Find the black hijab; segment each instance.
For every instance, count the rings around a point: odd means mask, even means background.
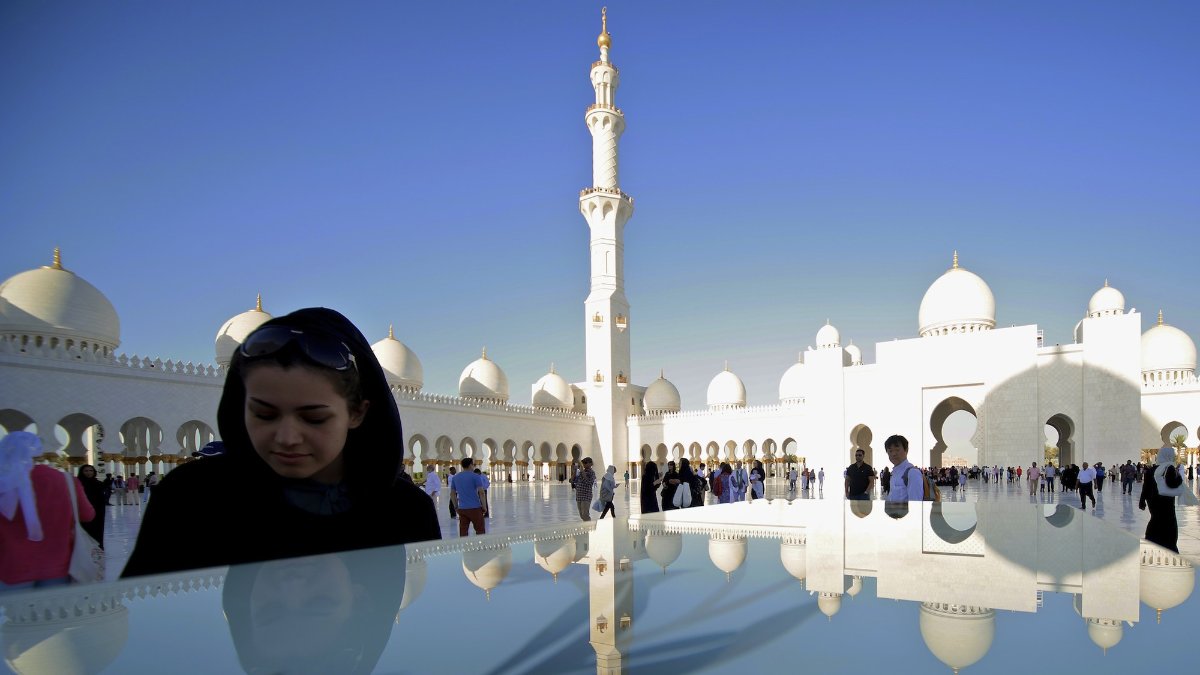
[[[365,337],[345,316],[329,308],[307,308],[267,321],[258,330],[272,326],[285,326],[309,333],[323,333],[344,343],[354,356],[362,397],[371,402],[361,425],[349,431],[343,454],[345,481],[352,500],[368,499],[371,495],[392,485],[402,463],[404,444],[400,416],[382,368]],[[271,476],[276,475],[254,450],[245,426],[244,411],[246,393],[242,373],[248,359],[235,349],[217,413],[219,430],[228,455],[248,464],[252,470]]]

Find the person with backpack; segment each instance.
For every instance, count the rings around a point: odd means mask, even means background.
[[[926,499],[924,474],[908,460],[909,444],[906,438],[900,435],[892,435],[885,441],[885,449],[894,468],[891,473],[889,489],[885,501],[895,502],[922,501]]]
[[[732,468],[728,462],[721,462],[718,470],[714,472],[710,480],[714,495],[718,497],[719,503],[723,504],[732,503],[735,492],[732,482]]]

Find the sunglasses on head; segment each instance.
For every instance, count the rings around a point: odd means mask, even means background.
[[[340,371],[356,368],[355,358],[349,347],[343,342],[331,336],[281,325],[275,325],[260,329],[251,334],[239,349],[242,356],[248,358],[258,358],[272,355],[294,343],[306,357],[319,365]]]

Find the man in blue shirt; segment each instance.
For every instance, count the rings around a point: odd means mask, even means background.
[[[460,537],[468,535],[469,526],[473,523],[476,535],[485,534],[484,511],[481,496],[485,487],[482,475],[474,473],[471,469],[474,460],[468,457],[461,460],[462,471],[454,475],[450,480],[450,489],[458,504],[457,509],[459,524],[459,533]]]

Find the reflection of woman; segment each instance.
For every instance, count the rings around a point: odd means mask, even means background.
[[[267,322],[250,334],[233,356],[218,409],[218,424],[226,450],[222,455],[183,465],[162,478],[143,518],[136,546],[122,575],[129,576],[383,546],[441,537],[433,502],[411,482],[396,479],[404,446],[399,414],[381,368],[365,338],[346,318],[331,309],[304,309]],[[225,485],[235,476],[247,489],[213,501],[213,487]]]
[[[1146,540],[1178,553],[1178,526],[1175,511],[1175,497],[1181,495],[1185,489],[1182,477],[1175,466],[1175,450],[1169,446],[1164,446],[1158,452],[1157,465],[1148,469],[1139,500],[1139,509],[1145,510],[1149,507],[1150,519],[1145,532]]]
[[[657,464],[653,461],[647,461],[643,468],[640,488],[641,506],[641,513],[651,513],[660,511],[656,495],[658,488],[661,484],[661,481]]]
[[[85,464],[78,469],[77,476],[82,486],[88,502],[92,505],[96,517],[90,521],[81,523],[83,528],[99,545],[102,550],[104,546],[105,509],[107,502],[106,491],[103,483],[97,479],[97,473],[95,467],[89,464]]]
[[[406,576],[405,555],[401,549],[339,553],[237,566],[227,572],[222,593],[222,605],[242,668],[248,673],[369,673],[374,669],[388,641],[402,599]]]

